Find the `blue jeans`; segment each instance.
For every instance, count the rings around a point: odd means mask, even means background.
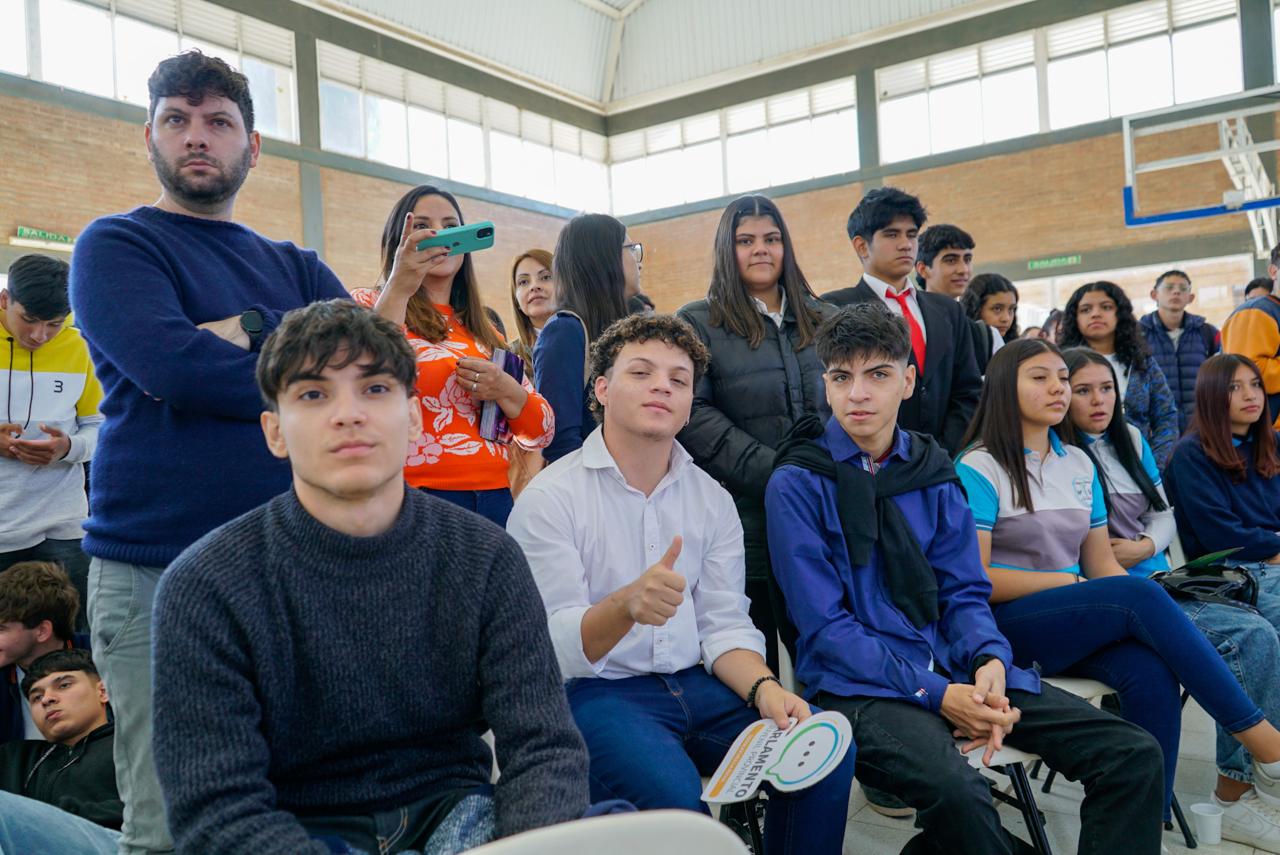
[[[173,851],[152,751],[151,625],[156,586],[164,568],[136,565],[93,557],[89,566],[89,614],[93,658],[110,695],[115,718],[114,755],[117,787],[124,806],[124,819],[119,847],[121,855],[149,855]]]
[[[1248,697],[1216,651],[1162,588],[1148,579],[1126,576],[1095,579],[1084,583],[1045,590],[992,608],[999,628],[1012,645],[1015,664],[1026,668],[1038,663],[1044,676],[1069,675],[1097,679],[1116,689],[1122,716],[1155,736],[1164,754],[1166,810],[1172,795],[1181,726],[1180,683],[1224,729],[1233,734],[1257,724],[1265,718],[1261,709]]]
[[[0,855],[32,855],[36,853],[56,853],[60,855],[116,855],[120,833],[103,827],[43,802],[0,790]]]
[[[1216,649],[1247,695],[1260,706],[1270,722],[1280,722],[1280,675],[1276,672],[1280,659],[1280,565],[1247,565],[1259,584],[1258,613],[1245,608],[1185,600],[1177,601],[1181,608]],[[1252,782],[1252,758],[1242,745],[1218,725],[1216,744],[1217,767],[1220,774],[1237,781]]]
[[[513,506],[513,499],[509,488],[486,490],[441,490],[422,487],[421,489],[425,492],[483,516],[501,527],[505,528],[507,520]]]
[[[657,674],[620,679],[582,678],[569,681],[566,690],[573,716],[585,740],[589,754],[590,794],[593,802],[611,799],[627,800],[641,810],[672,808],[711,813],[701,799],[701,775],[712,775],[738,734],[760,716],[718,679],[696,665],[671,675]],[[771,855],[838,855],[842,851],[854,758],[852,749],[839,767],[817,785],[790,794],[771,790],[766,816],[765,849]]]

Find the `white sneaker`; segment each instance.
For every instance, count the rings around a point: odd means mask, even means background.
[[[1221,835],[1223,839],[1250,845],[1271,853],[1280,853],[1280,810],[1259,798],[1255,790],[1251,789],[1235,802],[1225,802],[1212,795],[1212,802],[1224,810]]]

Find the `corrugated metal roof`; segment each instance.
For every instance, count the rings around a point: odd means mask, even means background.
[[[477,0],[464,4],[425,3],[420,0],[328,0],[328,5],[343,6],[423,35],[456,51],[594,103],[606,110],[617,102],[659,97],[668,90],[686,89],[705,81],[710,86],[731,71],[766,71],[768,64],[849,42],[860,35],[962,13],[983,11],[1026,0],[787,0],[569,0]],[[621,38],[613,68],[612,42],[620,26]]]

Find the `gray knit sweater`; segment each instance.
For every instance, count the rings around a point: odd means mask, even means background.
[[[492,727],[502,774],[496,788],[497,833],[501,836],[581,816],[588,803],[586,750],[568,711],[541,601],[522,553],[511,537],[487,520],[416,490],[409,489],[395,526],[377,537],[355,538],[331,530],[308,514],[291,491],[217,529],[184,551],[163,575],[156,597],[154,639],[154,744],[156,764],[177,849],[188,854],[327,852],[310,839],[294,814],[355,814],[389,809],[440,791],[479,785],[489,780],[490,753],[480,734]]]

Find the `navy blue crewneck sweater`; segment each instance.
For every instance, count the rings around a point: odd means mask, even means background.
[[[195,326],[257,309],[264,315],[264,336],[275,328],[284,312],[318,300],[348,296],[346,290],[315,253],[288,242],[271,241],[240,224],[178,215],[147,206],[95,220],[77,240],[71,265],[70,294],[77,326],[82,330],[105,395],[101,408],[104,419],[93,464],[90,514],[82,547],[90,556],[162,568],[203,534],[289,488],[289,467],[268,453],[258,422],[263,407],[253,374],[258,356]]]
[[[586,751],[568,709],[540,595],[521,550],[503,530],[475,514],[417,490],[409,489],[394,527],[377,537],[352,537],[328,528],[309,514],[291,491],[209,534],[182,554],[162,577],[156,597],[154,651],[154,750],[177,850],[212,855],[325,852],[291,815],[350,815],[390,809],[435,794],[488,783],[491,755],[480,734],[492,727],[502,775],[495,788],[497,833],[503,835],[582,816],[588,801]]]

